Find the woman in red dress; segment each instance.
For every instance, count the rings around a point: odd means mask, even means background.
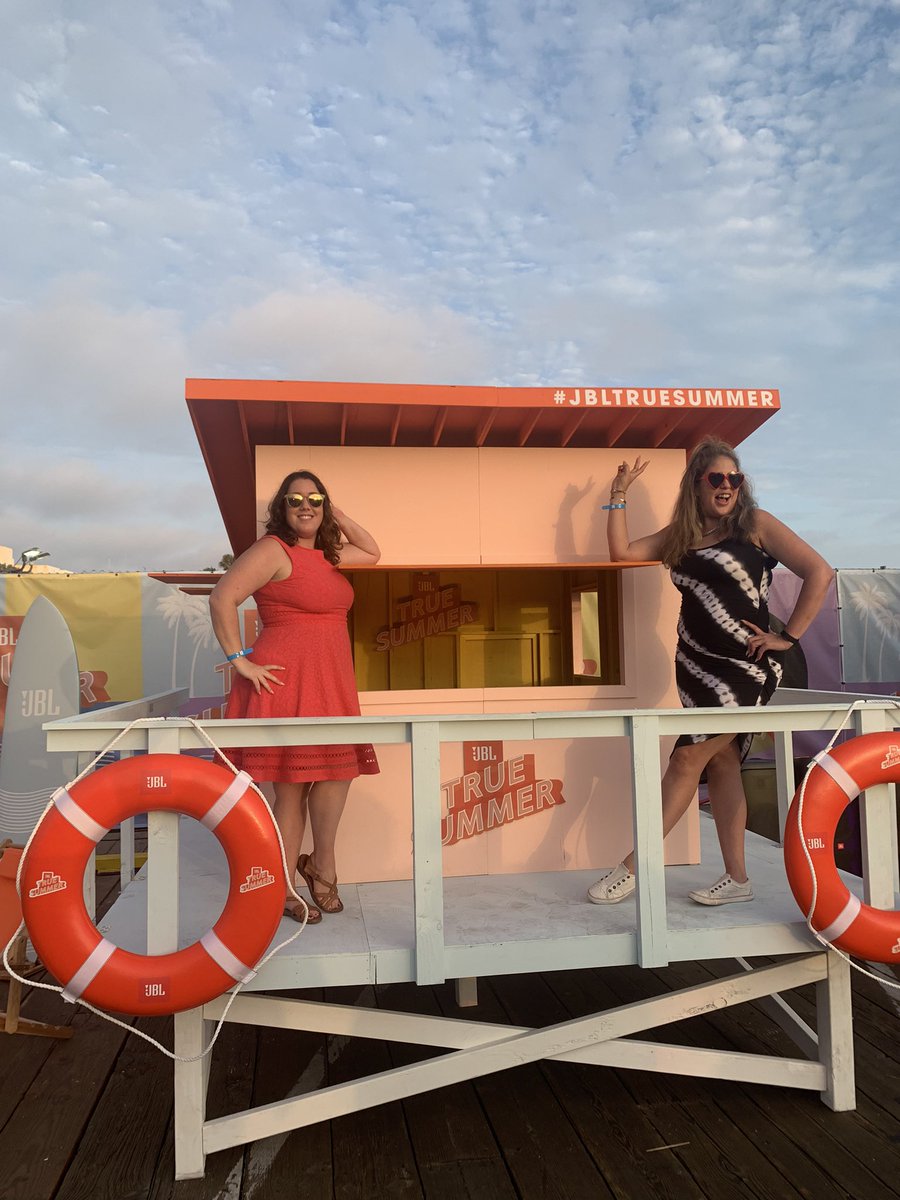
[[[225,715],[229,718],[301,717],[359,715],[359,706],[346,618],[353,600],[352,587],[337,566],[377,563],[381,552],[370,534],[333,505],[321,480],[306,470],[286,476],[269,506],[266,534],[236,560],[211,593],[210,608],[215,634],[235,673]],[[335,839],[352,778],[380,770],[371,745],[251,747],[230,751],[233,762],[257,781],[274,783],[274,811],[283,839],[287,862],[296,862],[315,903],[309,910],[309,923],[319,923],[322,912],[335,913],[343,909],[337,890]],[[238,608],[252,594],[255,599],[262,628],[253,648],[242,648]],[[312,854],[300,854],[308,811],[313,845]],[[284,914],[301,921],[302,907],[288,896]]]

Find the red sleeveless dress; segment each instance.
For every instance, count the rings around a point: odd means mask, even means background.
[[[258,696],[251,683],[235,673],[225,712],[226,718],[352,716],[360,713],[346,618],[353,601],[353,587],[337,568],[328,563],[321,551],[291,546],[276,538],[291,560],[293,571],[287,579],[268,583],[254,594],[262,627],[253,649],[253,662],[284,666],[284,670],[277,673],[284,686],[274,686],[272,695],[262,688]],[[259,746],[228,751],[235,766],[248,772],[256,782],[300,782],[349,779],[380,771],[372,745]]]

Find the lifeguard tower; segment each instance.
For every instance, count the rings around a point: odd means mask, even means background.
[[[207,723],[219,745],[375,742],[383,773],[355,781],[337,845],[344,914],[328,918],[268,963],[234,1001],[229,1020],[443,1046],[449,1053],[406,1068],[207,1121],[205,1063],[176,1065],[176,1162],[178,1177],[202,1175],[206,1153],[520,1063],[547,1058],[785,1084],[817,1091],[835,1109],[854,1104],[849,968],[814,942],[788,889],[778,845],[749,835],[756,902],[712,911],[692,904],[686,894],[717,872],[715,837],[694,809],[663,845],[659,807],[660,762],[673,736],[689,730],[775,732],[782,812],[793,789],[791,731],[836,729],[846,714],[847,696],[785,694],[766,710],[680,710],[672,670],[678,596],[659,565],[609,563],[601,505],[621,459],[645,456],[651,465],[628,495],[632,528],[652,530],[666,523],[688,449],[710,432],[736,445],[780,408],[777,390],[701,388],[497,388],[193,379],[185,387],[188,406],[235,555],[259,537],[266,504],[286,473],[308,467],[323,479],[337,504],[374,532],[383,552],[377,567],[349,571],[356,597],[350,625],[363,716],[335,720]],[[278,996],[283,990],[347,984],[456,980],[460,1005],[476,1002],[478,975],[636,963],[643,965],[728,956],[738,961],[731,977],[537,1031],[347,1007]],[[230,884],[219,848],[194,822],[151,817],[151,862],[109,914],[102,932],[125,948],[157,954],[188,943],[214,923]],[[763,997],[800,1047],[800,1057],[783,1060],[636,1040],[628,1036],[703,1011]],[[867,901],[891,908],[894,894],[889,788],[867,793]],[[602,910],[585,902],[585,888],[634,841],[639,859],[636,900]],[[125,750],[180,751],[204,747],[188,721],[132,727],[120,743]],[[56,723],[48,734],[50,748],[90,750],[124,727],[112,713]],[[176,1050],[185,1059],[201,1052],[226,1001],[220,999],[176,1018]],[[817,984],[818,1031],[791,1018],[776,993],[812,982]],[[893,728],[894,710],[885,702],[855,717],[858,732]],[[244,613],[246,643],[254,639],[253,608]],[[751,969],[753,956],[772,957],[774,964]]]

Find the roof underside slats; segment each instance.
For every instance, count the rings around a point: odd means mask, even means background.
[[[779,409],[778,391],[716,392],[727,399],[716,407],[690,405],[683,388],[680,405],[670,398],[677,393],[634,389],[642,398],[641,405],[625,404],[624,389],[497,388],[243,380],[186,380],[187,403],[233,548],[240,552],[255,539],[255,450],[258,445],[316,445],[440,447],[508,446],[517,447],[692,448],[702,437],[713,434],[737,445]],[[740,399],[729,405],[728,396]]]

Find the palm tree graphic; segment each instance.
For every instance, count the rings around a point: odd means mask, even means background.
[[[867,647],[870,616],[880,625],[890,614],[889,597],[876,582],[860,582],[849,594],[849,599],[852,606],[863,618],[863,633],[859,679],[870,679],[867,666]]]
[[[169,593],[156,601],[156,608],[166,620],[169,628],[174,628],[174,635],[172,655],[172,670],[171,685],[174,689],[177,685],[178,632],[183,618],[189,628],[192,620],[196,621],[205,616],[208,621],[208,608],[199,597],[189,595],[176,587],[172,587]]]
[[[194,645],[194,650],[191,663],[189,691],[192,698],[195,694],[195,671],[198,655],[201,649],[205,650],[209,648],[214,636],[211,618],[207,601],[198,597],[192,597],[199,602],[196,608],[191,610],[186,617],[189,635]]]

